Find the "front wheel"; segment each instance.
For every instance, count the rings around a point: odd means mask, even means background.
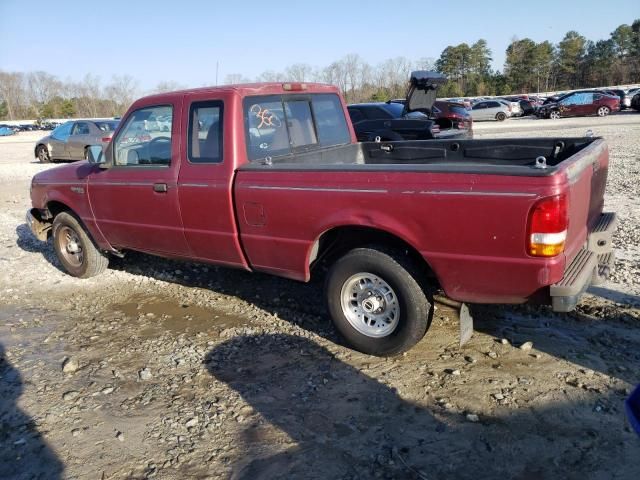
[[[609,108],[605,106],[602,106],[598,108],[597,113],[598,116],[603,117],[607,116],[610,112],[610,110]]]
[[[350,346],[363,353],[380,356],[396,355],[408,350],[421,340],[429,327],[431,310],[431,305],[419,283],[419,273],[408,257],[400,252],[379,247],[354,249],[338,260],[331,268],[327,276],[325,290],[327,306],[335,327]]]
[[[549,117],[550,119],[555,120],[560,119],[560,112],[556,110],[554,110],[550,112]]]
[[[108,257],[100,251],[96,247],[77,218],[68,212],[60,212],[55,218],[52,227],[52,233],[54,248],[58,258],[64,268],[70,275],[80,278],[87,278],[95,276],[103,272],[108,267]]]

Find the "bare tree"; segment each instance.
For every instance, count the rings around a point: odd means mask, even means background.
[[[230,85],[231,84],[235,84],[250,83],[250,80],[243,76],[242,74],[238,73],[230,73],[232,74],[227,74],[225,77],[224,84]]]
[[[30,109],[35,116],[40,116],[44,106],[53,100],[56,96],[60,96],[62,91],[62,85],[58,78],[43,71],[30,72],[26,75],[27,97]]]
[[[297,82],[302,82],[309,81],[313,70],[311,66],[307,64],[303,63],[296,63],[287,68],[285,74],[287,80]]]
[[[162,81],[157,84],[157,86],[153,89],[153,93],[161,93],[174,91],[181,90],[186,88],[186,86],[177,82],[173,81]]]
[[[257,77],[256,81],[261,82],[280,82],[285,81],[286,75],[282,73],[273,71],[272,69],[267,71],[263,72]]]
[[[7,115],[10,120],[13,120],[20,117],[24,103],[24,74],[19,72],[8,72],[0,71],[0,98],[4,101],[7,111]]]
[[[106,97],[111,103],[111,110],[110,115],[122,114],[134,100],[138,90],[138,83],[134,78],[128,75],[118,76],[118,75],[113,76],[111,81],[105,88],[105,93]]]

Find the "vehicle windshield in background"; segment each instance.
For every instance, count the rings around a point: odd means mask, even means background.
[[[342,105],[338,96],[334,94],[315,94],[311,95],[296,95],[292,96],[274,95],[244,98],[245,127],[247,132],[247,153],[250,160],[271,156],[284,155],[297,151],[304,151],[316,148],[345,144],[350,142],[349,132]]]
[[[449,108],[450,112],[461,116],[467,116],[469,115],[467,109],[463,106],[454,105],[450,105]]]
[[[118,121],[96,121],[95,124],[101,131],[108,132],[114,132],[117,127],[119,123]]]
[[[404,106],[403,104],[391,102],[392,103],[381,104],[380,106],[391,114],[395,118],[401,118],[404,110]],[[427,115],[421,112],[411,112],[405,115],[405,118],[420,119],[428,119]]]

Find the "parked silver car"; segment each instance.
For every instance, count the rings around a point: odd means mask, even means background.
[[[510,117],[511,113],[508,106],[496,100],[486,100],[475,103],[470,111],[472,117],[474,121],[491,120],[503,121],[509,117]]]
[[[46,163],[56,160],[83,160],[87,158],[87,148],[92,145],[100,145],[110,140],[119,122],[118,120],[73,120],[65,123],[54,129],[51,134],[39,140],[36,144],[34,150],[35,157],[42,163]]]

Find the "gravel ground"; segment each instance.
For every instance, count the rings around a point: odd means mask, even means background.
[[[50,243],[37,242],[24,223],[30,176],[52,166],[33,163],[32,150],[37,132],[0,139],[0,478],[219,478],[470,479],[499,477],[521,479],[640,479],[640,442],[624,419],[623,400],[640,378],[639,188],[640,114],[625,113],[605,118],[547,120],[515,119],[502,123],[476,123],[476,138],[583,135],[588,128],[609,141],[611,157],[606,207],[617,211],[622,220],[615,238],[618,258],[612,280],[588,294],[575,313],[560,316],[545,308],[488,306],[473,308],[477,331],[462,350],[456,347],[457,322],[451,310],[438,306],[430,332],[420,344],[400,358],[379,359],[354,352],[339,345],[322,306],[320,280],[306,285],[272,277],[134,254],[113,261],[105,275],[81,281],[62,273]]]

